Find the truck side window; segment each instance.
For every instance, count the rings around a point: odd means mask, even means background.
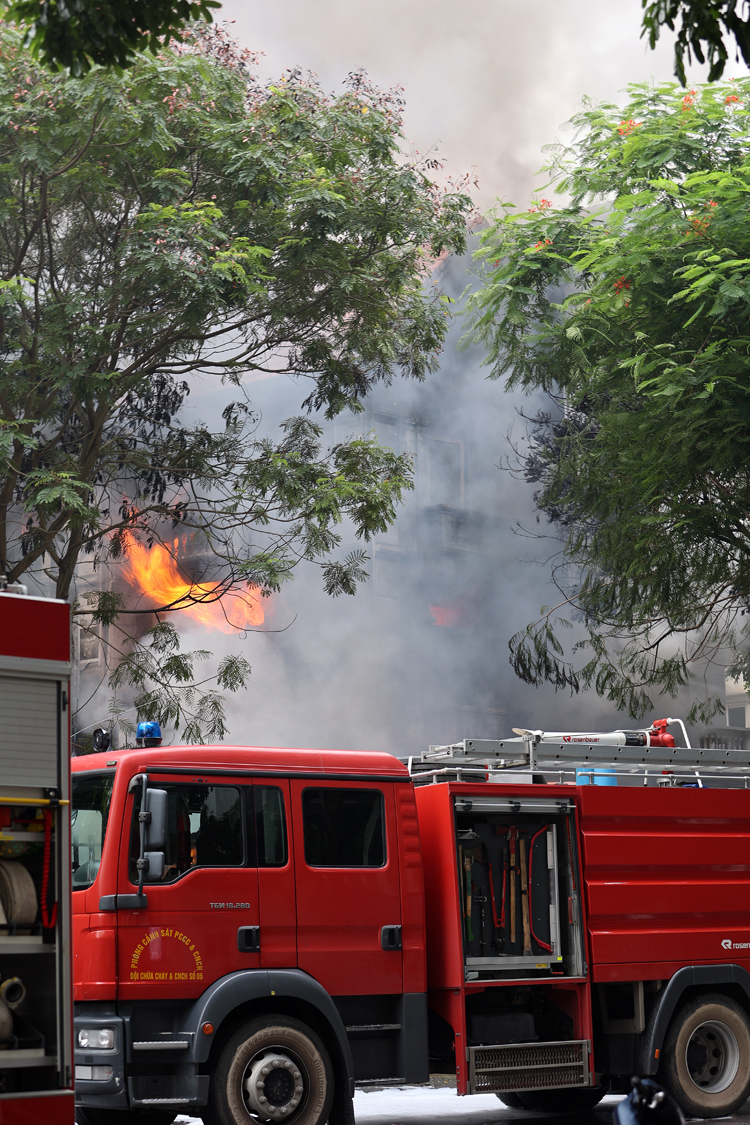
[[[91,886],[97,874],[103,850],[114,778],[114,770],[106,774],[100,773],[91,774],[82,772],[74,774],[72,780],[71,836],[72,851],[72,884],[74,891]]]
[[[235,787],[194,784],[178,784],[159,781],[157,787],[168,792],[168,823],[165,854],[165,873],[163,882],[170,884],[191,868],[209,866],[231,867],[243,865],[243,840],[240,791]],[[140,837],[138,818],[142,794],[137,790],[135,795],[130,850],[130,880],[137,884],[138,878],[136,863],[139,855]]]
[[[386,857],[383,793],[379,790],[328,788],[306,788],[302,796],[305,860],[310,867],[384,867]]]
[[[254,788],[258,867],[285,866],[287,861],[287,847],[284,803],[281,789],[275,786],[256,785]]]

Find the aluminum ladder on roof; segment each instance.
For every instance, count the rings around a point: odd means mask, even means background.
[[[750,750],[708,748],[623,745],[605,741],[607,735],[591,735],[591,742],[581,735],[569,736],[577,741],[543,741],[543,732],[528,732],[527,736],[497,740],[468,739],[442,746],[430,746],[415,763],[415,773],[425,772],[430,766],[486,768],[491,772],[516,769],[527,771],[565,772],[602,766],[634,773],[644,770],[665,770],[678,771],[694,778],[697,773],[719,776],[750,777]]]

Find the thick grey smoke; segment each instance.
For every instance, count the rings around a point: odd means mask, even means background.
[[[535,690],[517,680],[508,664],[508,638],[560,597],[551,582],[549,558],[560,549],[556,541],[518,535],[518,522],[533,532],[546,530],[534,522],[531,487],[498,467],[510,451],[506,434],[512,425],[520,438],[525,428],[518,412],[533,413],[544,401],[504,392],[501,385],[487,380],[480,350],[458,351],[461,324],[456,321],[438,375],[423,384],[401,381],[374,391],[363,414],[324,424],[327,446],[349,435],[375,432],[381,442],[414,455],[415,483],[391,532],[368,545],[371,579],[355,597],[327,598],[316,567],[301,567],[294,581],[274,598],[265,627],[285,632],[252,633],[241,639],[181,627],[186,644],[221,652],[241,649],[253,667],[249,690],[229,700],[231,739],[239,743],[389,750],[400,755],[418,753],[428,745],[462,738],[507,736],[513,726],[539,726],[549,729],[613,729],[629,721],[592,693],[572,698],[547,688]],[[305,388],[278,377],[252,384],[252,397],[266,433],[299,405]],[[457,298],[466,284],[466,263],[447,263],[441,280],[446,291]],[[212,394],[191,395],[191,408],[201,416],[210,414]],[[663,713],[684,714],[690,704],[663,703]],[[358,545],[344,530],[342,553]]]

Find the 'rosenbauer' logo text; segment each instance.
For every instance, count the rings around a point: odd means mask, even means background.
[[[734,942],[729,937],[721,941],[722,948],[726,950],[739,949],[750,949],[750,942]]]

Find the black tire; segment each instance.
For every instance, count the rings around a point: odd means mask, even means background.
[[[664,1083],[688,1115],[707,1118],[729,1115],[745,1102],[750,1094],[750,1023],[744,1009],[733,1000],[720,994],[705,994],[686,1003],[675,1016],[665,1040],[660,1073]]]
[[[114,1110],[99,1108],[76,1106],[75,1115],[76,1125],[171,1125],[177,1115],[177,1110]]]
[[[212,1070],[208,1106],[203,1120],[215,1125],[256,1125],[260,1122],[292,1121],[296,1125],[325,1125],[330,1115],[334,1093],[333,1071],[327,1050],[317,1034],[301,1022],[291,1017],[271,1015],[255,1019],[239,1028],[221,1048]]]
[[[510,1092],[504,1092],[502,1093],[496,1093],[496,1097],[505,1105],[510,1108],[518,1109],[525,1108],[518,1094]]]
[[[524,1092],[518,1095],[524,1108],[540,1112],[565,1113],[575,1113],[579,1114],[591,1112],[607,1093],[603,1087],[591,1087],[574,1089],[566,1088]]]

